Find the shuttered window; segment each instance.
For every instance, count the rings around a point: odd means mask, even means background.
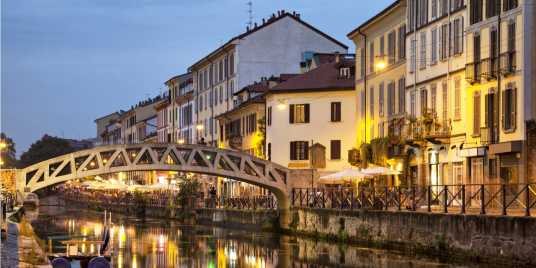
[[[474,111],[473,112],[473,135],[480,135],[480,129],[481,107],[481,103],[480,92],[475,92],[473,98],[473,107]]]
[[[398,58],[399,60],[407,58],[406,57],[406,51],[405,53],[406,45],[406,25],[403,25],[399,28],[398,33]]]
[[[292,104],[290,105],[289,114],[289,123],[293,124],[298,123],[309,123],[310,121],[310,109],[309,104]]]
[[[267,108],[267,114],[268,112],[267,119],[267,125],[270,126],[271,126],[272,122],[272,108],[271,106]]]
[[[291,141],[290,144],[290,160],[308,160],[309,156],[308,157],[309,151],[308,141]]]
[[[516,112],[517,102],[516,89],[513,84],[509,84],[506,90],[504,90],[502,94],[503,112],[502,116],[503,118],[503,129],[506,131],[514,131],[516,127]]]
[[[500,10],[501,2],[501,0],[486,0],[486,17],[489,18],[493,17],[499,14]]]
[[[384,84],[382,81],[379,86],[379,116],[382,117],[383,117],[384,113]]]
[[[455,100],[454,103],[454,119],[456,120],[460,120],[461,118],[461,82],[460,78],[456,78],[454,82],[455,86],[454,92],[455,96],[454,95]]]
[[[369,108],[370,116],[373,121],[374,118],[374,108],[375,106],[374,87],[370,87],[369,98]]]
[[[483,15],[483,0],[471,0],[470,5],[470,20],[471,24],[474,24],[479,22],[482,21]]]
[[[331,122],[340,122],[341,120],[341,102],[331,102]]]
[[[442,108],[443,114],[442,116],[444,121],[448,120],[448,85],[446,80],[442,82]]]
[[[337,160],[341,159],[341,141],[339,140],[331,140],[330,145],[330,158],[333,160]]]
[[[389,65],[394,64],[395,60],[396,42],[396,36],[395,31],[392,31],[392,32],[388,34],[388,47],[387,45],[388,61]]]
[[[405,78],[401,78],[398,83],[398,112],[399,114],[403,114],[405,111]]]
[[[516,8],[518,5],[518,0],[503,0],[503,10],[506,11]]]
[[[390,82],[387,87],[387,96],[388,104],[387,102],[388,115],[391,116],[394,114],[395,108],[395,84],[394,82]]]
[[[422,88],[420,91],[420,106],[421,112],[420,110],[421,116],[427,113],[428,105],[428,93],[426,88]]]

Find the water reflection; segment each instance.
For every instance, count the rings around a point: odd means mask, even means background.
[[[414,267],[454,267],[450,265],[442,264],[434,260],[409,257],[404,255],[378,250],[319,242],[301,238],[281,237],[275,235],[200,226],[185,226],[172,221],[152,220],[143,220],[114,215],[113,226],[110,230],[113,267],[216,267],[220,268],[235,267],[257,268],[272,267]],[[101,216],[94,212],[67,211],[53,215],[41,213],[33,225],[38,235],[46,241],[49,235],[67,235],[87,240],[101,239],[103,227]],[[83,246],[80,250],[84,253],[91,252],[95,253],[99,250],[96,245]],[[56,253],[66,251],[58,241],[53,241],[52,246]]]

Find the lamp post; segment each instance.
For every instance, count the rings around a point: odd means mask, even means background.
[[[4,220],[3,195],[0,191],[0,229],[2,229]],[[1,156],[3,151],[7,146],[7,144],[5,141],[1,140],[0,143],[0,172],[1,172],[3,164],[4,164]],[[0,252],[1,250],[1,242],[0,244]]]

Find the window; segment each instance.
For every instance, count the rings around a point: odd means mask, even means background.
[[[518,4],[518,0],[503,0],[503,10],[506,11],[516,8],[517,8]]]
[[[374,87],[370,87],[369,100],[369,110],[371,119],[374,119],[374,106],[375,102],[374,91]]]
[[[454,105],[454,119],[456,120],[460,120],[461,118],[461,106],[460,108],[461,102],[461,81],[459,77],[456,77],[454,81],[454,88],[455,86],[454,92],[455,96],[453,97],[455,98]]]
[[[331,160],[340,160],[341,158],[341,141],[339,140],[331,140],[330,145],[330,156]]]
[[[426,114],[427,113],[428,105],[428,97],[427,90],[426,88],[422,88],[420,91],[420,106],[421,112],[420,110],[421,116],[422,116]]]
[[[500,11],[501,0],[486,0],[486,17],[489,18],[493,17],[498,15]]]
[[[490,62],[489,69],[490,77],[494,78],[495,77],[497,76],[498,67],[497,63],[498,63],[497,57],[498,59],[498,32],[496,28],[492,28],[490,34]]]
[[[440,8],[439,6],[440,10],[440,16],[444,16],[448,14],[449,2],[451,0],[439,0],[440,2]]]
[[[454,27],[453,32],[454,30],[453,37],[453,53],[456,55],[461,54],[463,51],[463,44],[464,30],[463,21],[463,17],[459,18],[454,20]]]
[[[388,34],[388,49],[387,47],[388,53],[388,61],[389,65],[394,64],[395,60],[396,42],[396,36],[395,31],[392,31],[392,32]]]
[[[448,56],[448,48],[447,44],[448,40],[448,24],[443,24],[439,30],[439,56],[440,60],[446,60]]]
[[[223,60],[220,60],[219,63],[218,81],[219,82],[221,82],[223,80],[224,68],[224,64]]]
[[[229,57],[229,74],[232,75],[234,74],[234,53],[231,53]]]
[[[428,22],[428,0],[418,0],[418,6],[417,11],[420,12],[416,15],[418,15],[418,23],[417,27],[419,27],[427,24]]]
[[[369,72],[372,73],[374,72],[374,62],[375,58],[374,49],[374,42],[372,41],[369,45]]]
[[[448,85],[446,80],[442,82],[442,103],[443,119],[444,121],[448,120]]]
[[[398,111],[401,115],[402,114],[405,112],[405,78],[401,78],[398,83]]]
[[[438,0],[431,0],[431,15],[432,19],[436,19],[438,15]]]
[[[502,95],[503,95],[502,99],[503,109],[503,115],[502,113],[503,121],[503,129],[506,131],[511,131],[515,130],[516,124],[516,104],[517,106],[516,99],[516,88],[514,88],[513,84],[508,84],[507,89],[503,91]]]
[[[516,51],[516,25],[513,21],[508,24],[508,52],[511,52]]]
[[[437,38],[437,28],[435,28],[431,30],[431,59],[430,64],[433,65],[437,63],[438,41]]]
[[[407,20],[409,23],[409,30],[412,31],[415,29],[416,18],[415,13],[415,9],[416,1],[418,0],[408,0],[407,16]]]
[[[411,56],[410,63],[410,73],[411,73],[415,72],[416,64],[416,44],[417,40],[415,38],[411,43],[411,51],[410,58]]]
[[[382,81],[379,86],[379,115],[381,118],[384,114],[384,84]]]
[[[436,110],[437,92],[437,86],[434,82],[433,84],[431,84],[431,92],[430,105],[431,110],[435,115]]]
[[[292,104],[290,105],[289,114],[289,121],[291,124],[298,123],[309,123],[309,104]]]
[[[482,21],[483,15],[483,0],[471,0],[470,5],[470,23],[473,24],[477,23],[481,21]]]
[[[247,116],[246,127],[246,133],[249,134],[254,133],[256,130],[257,119],[256,118],[256,113],[253,113]]]
[[[388,101],[387,106],[388,112],[388,116],[392,116],[394,114],[395,106],[395,82],[390,82],[387,87],[387,99]]]
[[[309,149],[308,142],[306,141],[294,141],[290,142],[290,160],[308,160],[309,156]]]
[[[229,59],[228,54],[225,58],[224,62],[225,70],[224,74],[224,78],[227,79],[229,75]]]
[[[220,105],[223,101],[223,86],[220,86],[219,93],[219,99]]]
[[[271,106],[267,108],[267,125],[270,126],[271,126],[272,122],[272,108]]]
[[[385,39],[383,35],[380,38],[380,52],[379,56],[383,58],[385,55]]]
[[[481,39],[479,34],[478,33],[474,35],[473,42],[473,62],[476,64],[480,62],[481,56]],[[475,65],[475,72],[477,72],[477,69]]]
[[[381,123],[378,123],[378,127],[379,137],[384,137],[384,126],[383,122],[379,122]]]
[[[341,102],[331,102],[331,122],[340,122],[341,120]]]
[[[455,11],[463,7],[464,3],[464,0],[450,0],[451,2],[451,11]],[[447,0],[445,0],[446,3]]]
[[[480,116],[481,110],[480,91],[479,93],[478,91],[474,93],[473,100],[473,107],[474,111],[473,112],[473,135],[480,135]]]
[[[426,62],[427,64],[426,55],[427,57],[426,48],[426,44],[427,46],[426,39],[426,32],[421,32],[420,37],[420,54],[419,65],[420,69],[422,69],[426,68]]]
[[[406,55],[406,50],[405,52],[406,46],[406,25],[402,25],[398,30],[398,60],[405,59]]]

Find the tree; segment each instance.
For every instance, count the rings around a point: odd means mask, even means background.
[[[29,150],[23,153],[20,158],[20,167],[26,167],[33,164],[72,152],[75,150],[67,140],[57,137],[50,136],[45,134],[42,138],[34,143],[30,146]]]
[[[12,139],[8,137],[5,133],[0,133],[0,142],[6,145],[1,147],[0,150],[0,163],[2,168],[15,168],[17,167],[17,163],[16,154],[15,144]]]

